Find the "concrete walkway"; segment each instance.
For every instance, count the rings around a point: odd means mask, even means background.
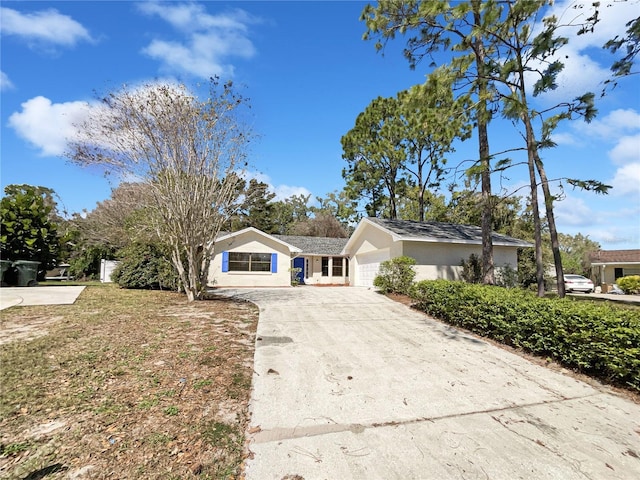
[[[246,478],[250,480],[284,479],[487,479],[640,479],[640,405],[544,367],[458,331],[364,288],[303,288],[224,291],[218,293],[249,299],[260,307],[251,407],[252,411],[250,449],[253,455],[246,463]]]
[[[85,286],[64,286],[23,287],[0,287],[0,310],[14,306],[50,305],[63,304],[73,304],[82,291],[84,290]]]

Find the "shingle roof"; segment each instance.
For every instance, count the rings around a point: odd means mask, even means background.
[[[431,239],[435,241],[446,241],[454,243],[458,242],[473,243],[482,243],[482,231],[480,227],[475,226],[435,222],[422,222],[406,220],[393,220],[368,217],[368,220],[384,228],[405,240],[410,239],[422,240]],[[532,246],[530,243],[504,235],[493,232],[492,239],[494,244],[513,246],[519,247]]]
[[[640,249],[635,249],[631,250],[601,250],[591,253],[589,256],[591,263],[625,263],[640,262]]]
[[[273,237],[301,249],[303,254],[314,255],[339,256],[341,253],[348,240],[347,238],[336,238],[322,237],[300,236],[284,235],[272,234]]]

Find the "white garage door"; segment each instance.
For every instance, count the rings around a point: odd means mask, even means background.
[[[374,278],[378,275],[379,267],[381,262],[389,259],[389,249],[385,249],[379,251],[371,252],[364,254],[357,255],[356,258],[358,264],[355,281],[356,286],[372,287]]]

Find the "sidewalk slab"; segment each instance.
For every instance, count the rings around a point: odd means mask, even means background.
[[[38,286],[34,287],[4,287],[0,288],[0,310],[16,306],[52,305],[73,304],[82,291],[87,287],[84,286]]]

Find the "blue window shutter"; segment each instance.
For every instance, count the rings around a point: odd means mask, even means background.
[[[229,270],[229,252],[227,251],[223,251],[222,254],[222,272],[228,272]]]
[[[272,253],[271,258],[271,273],[277,273],[277,253]]]

